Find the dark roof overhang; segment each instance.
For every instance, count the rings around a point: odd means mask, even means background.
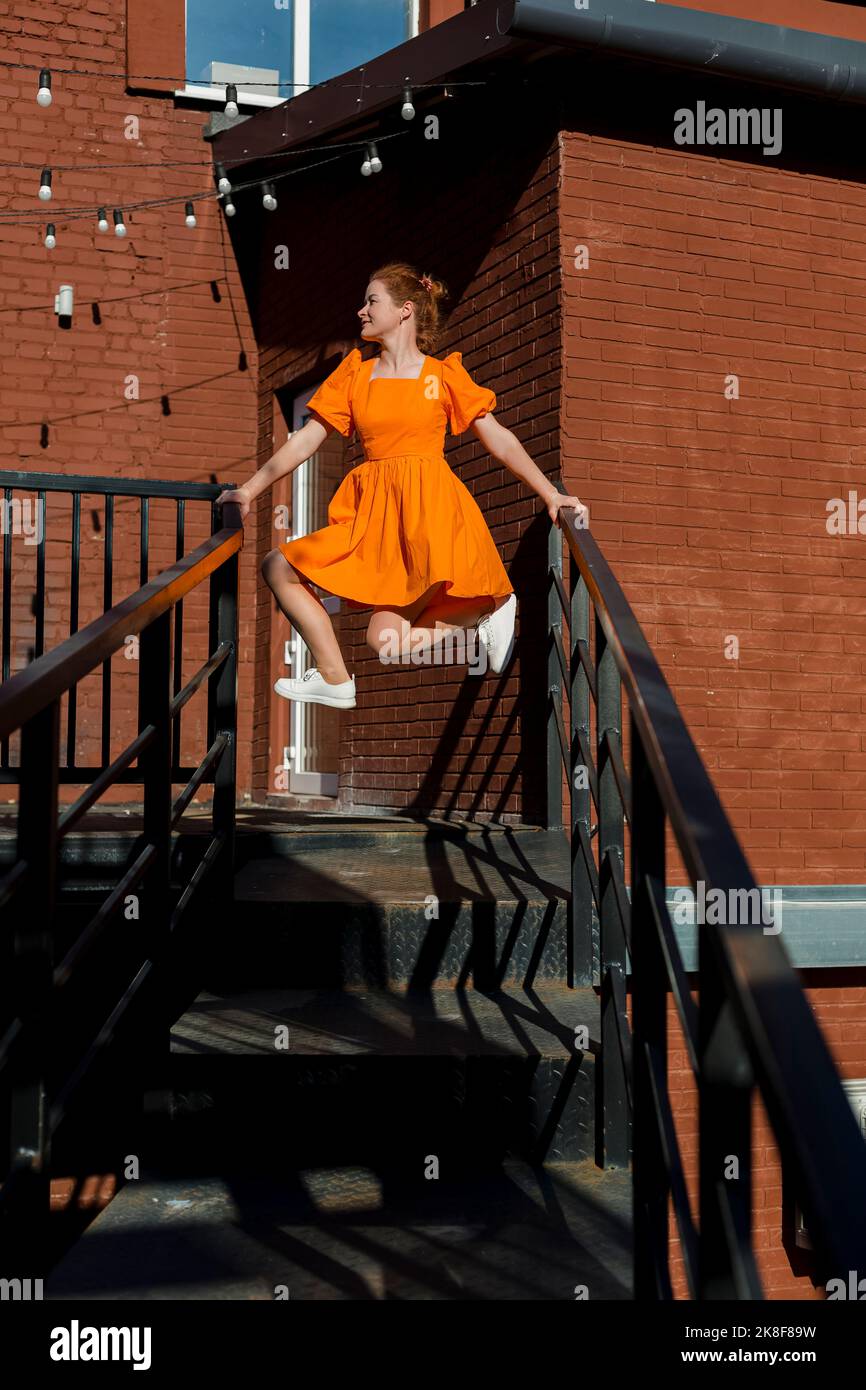
[[[866,43],[644,0],[592,0],[586,9],[575,9],[574,0],[479,0],[478,4],[359,67],[214,135],[213,158],[238,167],[275,154],[340,140],[373,139],[382,132],[381,113],[390,109],[398,118],[403,86],[436,88],[424,96],[425,112],[446,98],[441,91],[448,81],[477,80],[503,75],[503,64],[521,67],[570,48],[591,50],[786,88],[846,103],[866,103]]]

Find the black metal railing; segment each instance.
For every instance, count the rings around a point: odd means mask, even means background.
[[[561,824],[563,769],[568,780],[571,841],[570,984],[600,989],[601,1023],[597,1117],[601,1166],[632,1167],[634,1187],[635,1298],[671,1299],[669,1203],[674,1213],[691,1298],[762,1298],[751,1233],[752,1101],[757,1087],[779,1148],[783,1173],[806,1217],[819,1281],[866,1269],[866,1150],[837,1070],[776,926],[768,925],[753,874],[661,670],[628,603],[589,530],[578,528],[569,510],[560,529],[551,527],[549,579],[548,825]],[[691,1209],[668,1085],[668,995],[673,999],[697,1085],[699,1112],[699,1220]],[[687,974],[667,903],[665,847],[669,826],[696,900],[731,904],[718,923],[699,912],[697,978]],[[563,581],[562,536],[569,550],[568,590]],[[630,881],[624,851],[626,826],[630,837]],[[626,1013],[629,964],[633,1020]],[[628,716],[627,740],[623,740],[623,708]],[[568,733],[562,714],[567,691]]]
[[[7,473],[7,497],[13,486],[73,494],[71,635],[47,653],[40,650],[44,628],[44,530],[37,559],[37,658],[13,676],[8,673],[12,570],[8,548],[4,551],[3,632],[3,685],[0,691],[0,729],[6,778],[19,784],[16,854],[0,880],[0,948],[3,954],[2,1013],[0,1017],[0,1092],[9,1157],[0,1192],[0,1213],[5,1231],[23,1231],[26,1250],[34,1248],[33,1231],[46,1210],[51,1140],[106,1053],[127,1036],[138,1058],[168,1049],[167,997],[170,950],[191,904],[229,905],[233,896],[236,760],[238,555],[244,538],[238,505],[213,506],[221,486]],[[61,841],[109,789],[121,782],[143,787],[143,832],[134,858],[84,927],[71,934],[57,894]],[[140,588],[76,632],[79,551],[76,540],[81,495],[95,492],[107,495],[105,596],[110,601],[112,580],[111,514],[114,495],[141,498]],[[103,765],[94,768],[75,765],[75,689],[80,680],[102,668],[104,697],[110,698],[110,658],[133,636],[138,639],[138,734],[110,760],[108,724],[103,706]],[[172,835],[199,786],[213,785],[211,833],[186,884],[172,882]],[[208,656],[193,675],[181,685],[182,600],[207,579],[209,583]],[[177,501],[177,559],[171,567],[148,581],[148,501],[156,496]],[[180,711],[207,681],[207,751],[196,767],[179,765]],[[184,556],[184,503],[192,498],[210,502],[210,537]],[[83,793],[58,816],[60,782],[84,783]],[[67,696],[66,765],[61,767],[61,699]],[[133,917],[111,930],[131,894],[137,906]],[[8,763],[9,740],[21,733],[18,765]],[[172,799],[173,784],[183,789]]]
[[[70,533],[59,538],[70,551],[68,636],[78,631],[81,581],[81,517],[83,497],[104,498],[103,526],[102,609],[107,612],[112,607],[115,581],[116,499],[138,499],[138,584],[146,585],[151,564],[152,502],[174,502],[175,561],[184,556],[188,523],[187,504],[210,503],[209,529],[212,533],[221,523],[212,502],[221,490],[220,485],[153,480],[139,480],[2,470],[4,520],[2,558],[2,633],[0,637],[0,671],[4,685],[11,675],[12,637],[12,601],[17,582],[13,566],[15,526],[10,524],[17,514],[20,523],[34,496],[40,531],[36,554],[35,591],[33,597],[33,657],[38,659],[44,652],[46,600],[46,550],[50,532],[53,538],[62,523],[49,515],[49,498],[71,495]],[[78,731],[77,690],[69,690],[65,735],[65,761],[57,771],[61,784],[90,782],[109,763],[113,710],[112,674],[110,656],[102,664],[101,715],[101,753],[99,766],[75,764]],[[183,602],[177,603],[173,641],[173,694],[177,696],[183,680],[184,626]],[[175,781],[187,781],[195,768],[180,767],[181,723],[178,719],[172,730],[172,772]],[[18,771],[11,763],[9,737],[0,737],[0,783],[17,783]],[[116,782],[136,782],[134,769],[119,769]]]

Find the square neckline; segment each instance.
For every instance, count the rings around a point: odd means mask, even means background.
[[[421,368],[417,376],[412,378],[400,377],[377,377],[372,373],[376,363],[379,359],[375,356],[369,359],[372,364],[368,379],[369,384],[375,381],[410,382],[417,382],[422,378],[427,364],[431,359],[428,355],[425,355]]]

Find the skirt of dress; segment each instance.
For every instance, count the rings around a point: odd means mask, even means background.
[[[331,594],[346,598],[352,607],[404,607],[412,603],[434,585],[445,585],[435,601],[447,607],[449,601],[481,596],[504,597],[514,592],[478,505],[441,455],[410,454],[363,462],[348,473],[329,502],[327,526],[278,547],[301,575]]]

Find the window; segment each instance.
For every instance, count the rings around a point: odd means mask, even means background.
[[[419,0],[186,0],[186,88],[177,95],[198,96],[211,102],[224,100],[225,84],[233,81],[237,87],[239,105],[273,106],[406,42],[418,32]]]

